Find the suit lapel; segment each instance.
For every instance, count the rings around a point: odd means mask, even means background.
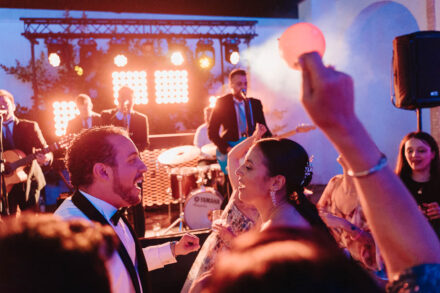
[[[140,279],[142,283],[143,292],[151,292],[150,284],[149,280],[147,263],[146,262],[142,248],[138,239],[132,227],[125,216],[120,217],[124,222],[128,228],[133,238],[135,243],[136,255],[137,264],[138,272]]]
[[[234,139],[236,142],[239,138],[238,126],[237,115],[235,106],[232,94],[229,94],[228,104],[229,104],[227,108],[231,109],[230,110],[231,116],[230,118],[233,123],[231,124],[232,128],[231,127],[231,132],[234,133]]]
[[[99,211],[77,190],[72,197],[72,201],[78,209],[86,215],[90,220],[98,222],[104,225],[109,225],[109,223]],[[135,267],[126,249],[120,240],[117,250],[129,274],[135,289],[136,293],[140,293],[141,291],[136,272]],[[130,225],[127,221],[126,223],[133,237],[132,229]],[[147,272],[143,272],[139,276],[141,279],[143,275],[147,276]],[[140,257],[138,257],[137,248],[136,250],[136,256],[139,262]],[[144,293],[149,292],[144,287]],[[134,237],[135,244],[138,238]],[[142,283],[146,283],[144,280]]]

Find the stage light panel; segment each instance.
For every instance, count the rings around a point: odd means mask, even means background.
[[[52,106],[53,106],[54,119],[55,131],[56,136],[61,136],[66,134],[66,130],[68,121],[74,118],[79,115],[79,111],[76,106],[76,104],[72,101],[66,102],[68,101],[55,101]]]
[[[112,75],[113,91],[114,101],[115,105],[118,105],[118,93],[121,88],[125,86],[130,88],[133,90],[134,100],[134,104],[147,104],[148,102],[147,79],[147,75],[146,71],[121,71],[119,72],[113,72]]]
[[[155,77],[155,81],[156,103],[160,104],[177,103],[187,103],[189,99],[188,82],[188,74],[187,70],[163,70],[161,71],[156,71],[154,75]]]

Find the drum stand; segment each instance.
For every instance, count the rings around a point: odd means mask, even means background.
[[[184,219],[183,202],[183,191],[182,184],[183,176],[180,174],[177,175],[179,194],[179,218],[178,218],[168,227],[161,233],[160,234],[160,235],[164,235],[166,234],[174,227],[178,224],[179,224],[179,231],[181,232],[183,228]]]

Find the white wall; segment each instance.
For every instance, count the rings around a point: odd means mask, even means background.
[[[323,32],[326,39],[326,50],[324,61],[352,75],[355,81],[356,111],[380,149],[388,156],[390,165],[394,166],[400,140],[408,132],[416,130],[417,124],[415,112],[395,108],[390,102],[392,41],[397,36],[427,29],[425,1],[410,1],[324,0],[306,0],[300,4],[300,21],[310,22],[318,26]],[[298,101],[299,73],[288,69],[276,52],[277,40],[284,29],[281,30],[264,43],[249,50],[247,55],[253,77],[255,89],[263,99],[269,122],[271,127],[283,126],[287,130],[302,122],[310,121]],[[314,183],[326,183],[333,176],[342,171],[336,161],[337,153],[325,137],[319,130],[291,137],[303,144],[310,154],[314,155]],[[429,110],[423,109],[423,130],[429,131]]]

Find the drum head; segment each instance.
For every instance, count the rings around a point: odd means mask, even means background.
[[[184,219],[186,224],[192,229],[197,229],[210,228],[212,224],[208,217],[208,214],[210,211],[220,209],[223,201],[223,197],[213,188],[202,188],[194,191],[190,194],[185,203],[184,208]]]

